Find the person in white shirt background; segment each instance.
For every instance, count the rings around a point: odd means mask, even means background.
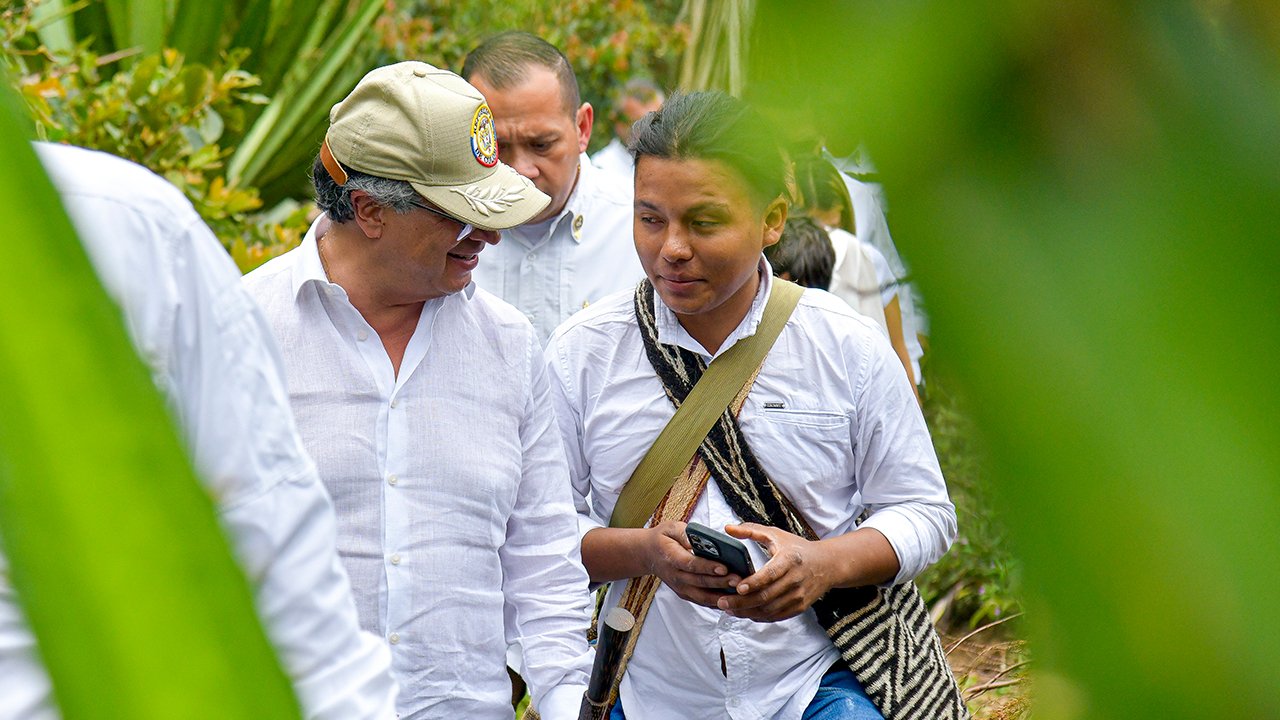
[[[323,212],[298,248],[263,265],[244,278],[282,346],[296,421],[338,511],[338,548],[352,581],[361,626],[381,636],[391,647],[393,675],[402,688],[397,709],[402,718],[511,719],[511,689],[504,658],[509,643],[523,647],[533,704],[545,718],[575,718],[590,671],[588,579],[581,564],[564,454],[555,429],[539,339],[523,314],[470,281],[480,255],[491,252],[502,230],[542,214],[549,198],[498,159],[492,115],[482,95],[456,75],[420,62],[404,62],[372,70],[330,114],[330,124],[312,173],[318,205]]]
[[[918,386],[924,386],[920,363],[925,353],[929,331],[927,314],[921,294],[911,281],[909,268],[898,251],[890,232],[887,218],[888,206],[883,188],[875,179],[875,169],[864,150],[860,147],[846,157],[837,157],[824,147],[819,154],[839,170],[839,177],[846,189],[853,215],[853,227],[845,229],[876,250],[891,276],[900,289],[898,294],[904,329],[904,340],[912,366],[912,374]]]
[[[622,488],[675,411],[663,359],[676,357],[685,371],[711,364],[756,331],[775,280],[761,250],[777,240],[786,217],[785,164],[772,130],[739,101],[717,92],[675,96],[635,126],[636,169],[634,235],[649,284],[610,296],[561,325],[545,352],[557,414],[568,457],[582,537],[582,557],[594,583],[620,581],[651,574],[661,578],[620,686],[612,718],[879,718],[886,686],[862,688],[821,624],[814,605],[837,588],[901,588],[942,555],[956,536],[956,519],[921,412],[897,357],[880,329],[830,293],[806,290],[754,380],[735,423],[741,435],[711,457],[754,456],[763,479],[748,478],[758,497],[777,497],[761,483],[776,488],[821,539],[812,541],[772,525],[745,523],[739,468],[713,472],[687,517],[667,519],[636,529],[608,527]],[[727,575],[719,564],[692,556],[684,521],[695,521],[745,540],[757,572],[746,578]],[[933,661],[924,717],[963,717],[963,703],[931,626],[921,633]],[[625,582],[613,582],[601,613],[619,603]],[[856,644],[881,633],[873,627],[860,629]],[[698,453],[706,461],[712,433]],[[886,667],[900,658],[878,656]],[[712,591],[735,589],[737,596]]]
[[[630,180],[599,171],[585,154],[594,120],[591,103],[582,102],[573,67],[558,49],[534,35],[509,31],[486,40],[467,56],[461,74],[484,95],[493,111],[500,158],[552,198],[546,209],[526,222],[503,233],[503,242],[483,255],[474,274],[476,283],[520,309],[530,319],[544,344],[559,322],[611,292],[633,288],[643,276],[632,242]]]
[[[199,475],[218,504],[221,523],[253,589],[264,627],[296,692],[305,718],[392,720],[397,689],[389,674],[390,655],[380,639],[360,630],[347,576],[335,550],[334,511],[293,425],[278,351],[258,309],[240,286],[240,274],[214,236],[179,190],[143,167],[107,154],[74,147],[37,143],[37,153],[59,192],[92,264],[111,297],[120,305],[128,332],[171,407]],[[0,556],[0,719],[41,720],[60,716],[36,648],[3,572],[4,559]]]
[[[851,233],[857,225],[857,217],[844,182],[844,176],[825,157],[801,154],[795,161],[795,176],[798,195],[798,210],[822,224],[828,233],[837,257],[830,291],[864,314],[882,321],[891,343],[914,387],[920,384],[919,356],[913,352],[911,340],[916,338],[909,287],[897,279],[885,257],[875,246]],[[872,307],[877,304],[882,308],[877,315]],[[917,338],[914,347],[922,348]]]
[[[615,104],[618,118],[614,125],[615,137],[603,148],[591,156],[592,163],[602,170],[626,179],[628,185],[632,182],[634,171],[634,160],[627,147],[632,125],[649,112],[659,110],[665,100],[665,94],[651,79],[639,77],[628,80],[618,92]]]

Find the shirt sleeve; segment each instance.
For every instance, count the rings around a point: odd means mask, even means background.
[[[956,518],[924,419],[899,361],[886,340],[878,335],[866,334],[861,352],[850,352],[851,356],[865,358],[857,377],[855,422],[851,425],[859,492],[870,515],[861,526],[879,530],[888,539],[900,562],[900,569],[892,584],[909,582],[944,554],[956,536]]]
[[[524,660],[524,675],[530,687],[533,705],[544,718],[576,718],[590,672],[592,653],[585,639],[590,620],[590,599],[587,574],[581,563],[580,544],[562,444],[556,428],[547,371],[540,359],[540,344],[530,331],[526,359],[530,387],[520,428],[523,457],[519,488],[500,555],[504,571],[504,592],[509,640],[520,645]]]
[[[545,360],[551,387],[551,403],[554,409],[562,442],[567,459],[572,498],[577,515],[579,539],[594,529],[608,526],[607,519],[598,517],[592,512],[590,499],[591,471],[583,445],[583,428],[579,389],[572,384],[561,337],[558,333],[552,340],[545,351]]]

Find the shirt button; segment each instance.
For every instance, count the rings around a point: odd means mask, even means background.
[[[398,477],[394,474],[390,474],[387,479],[389,485],[393,486],[397,485],[398,481]]]
[[[400,638],[398,633],[391,633],[388,638],[390,644],[395,645],[399,643]]]
[[[390,407],[394,409],[395,408],[397,407],[398,403],[398,399],[392,399],[390,402]]]
[[[734,697],[729,702],[730,706],[735,708],[740,705],[740,698]]]
[[[390,558],[391,564],[395,565],[399,565],[401,561],[401,558],[399,554],[393,554]]]
[[[527,257],[528,257],[528,260],[532,261],[536,260],[538,254],[534,253],[530,253]]]
[[[362,329],[358,331],[357,336],[358,341],[364,342],[368,339],[368,332]]]

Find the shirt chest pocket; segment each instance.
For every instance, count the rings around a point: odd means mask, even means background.
[[[751,448],[769,476],[799,508],[844,506],[856,489],[849,416],[835,411],[781,409],[765,407],[748,417],[740,418],[740,424]]]

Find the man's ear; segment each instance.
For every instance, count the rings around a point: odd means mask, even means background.
[[[575,117],[575,123],[578,134],[578,139],[579,153],[585,152],[589,143],[593,126],[594,112],[592,105],[587,102],[583,102],[576,112]]]
[[[763,218],[763,226],[762,249],[777,243],[783,231],[788,214],[788,203],[779,195],[766,206]]]
[[[354,210],[356,223],[368,238],[380,238],[384,226],[383,215],[387,209],[375,202],[365,191],[358,190],[351,193],[351,200]]]

